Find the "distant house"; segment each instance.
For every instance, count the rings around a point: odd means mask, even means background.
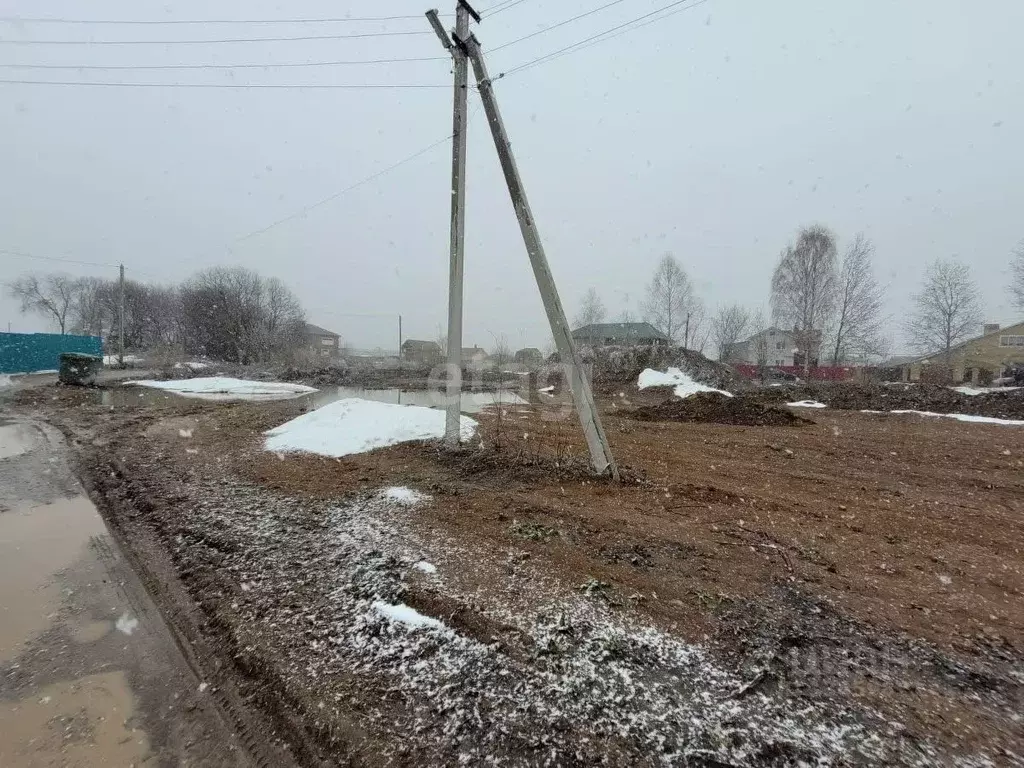
[[[304,336],[305,344],[317,358],[337,359],[341,357],[340,335],[311,323],[306,323],[304,329]]]
[[[723,361],[736,364],[763,365],[782,368],[804,365],[804,352],[800,349],[802,332],[772,327],[755,334],[744,341],[729,345],[722,355]],[[819,362],[822,331],[818,330],[810,332],[810,339],[807,345],[810,349],[810,366],[817,366]]]
[[[540,366],[543,362],[543,356],[540,350],[536,348],[524,348],[517,351],[514,356],[515,363],[529,367],[533,367]]]
[[[642,345],[669,346],[671,342],[670,338],[646,322],[623,322],[621,323],[606,323],[586,325],[572,331],[572,337],[577,343],[592,346],[607,346],[616,345],[629,346]]]
[[[442,351],[440,346],[437,342],[422,340],[409,339],[403,342],[401,349],[401,356],[403,360],[413,362],[430,365],[434,365],[438,363],[442,360]]]
[[[485,362],[488,357],[486,350],[477,346],[470,348],[462,348],[462,360],[463,364],[472,365],[479,365]]]
[[[926,380],[945,381],[951,378],[953,383],[987,384],[994,378],[1002,376],[1013,365],[1024,365],[1024,321],[1002,328],[994,323],[984,325],[983,334],[950,347],[948,358],[944,349],[903,362],[901,367],[903,381],[915,381]]]

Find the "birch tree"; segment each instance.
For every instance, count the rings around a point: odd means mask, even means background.
[[[841,268],[836,281],[833,326],[830,342],[832,365],[838,365],[851,356],[877,352],[881,342],[882,310],[884,299],[884,290],[876,281],[873,270],[872,261],[874,246],[864,235],[858,233],[845,251]]]
[[[1018,310],[1024,313],[1024,240],[1015,249],[1011,263],[1011,281],[1009,286],[1009,290],[1013,301]]]
[[[954,260],[937,259],[928,268],[920,291],[913,296],[915,310],[906,323],[905,329],[912,344],[923,353],[940,350],[947,367],[951,366],[951,347],[973,335],[982,319],[977,288],[966,265]]]
[[[680,332],[686,328],[687,314],[692,313],[696,305],[693,287],[685,271],[671,254],[665,254],[659,262],[651,281],[647,288],[647,296],[643,304],[644,319],[675,342],[680,338]]]
[[[602,323],[607,316],[607,309],[594,288],[589,288],[585,294],[580,309],[575,318],[575,323],[577,328],[594,324]]]
[[[795,243],[782,251],[773,274],[771,289],[771,304],[776,323],[794,328],[798,350],[803,354],[805,372],[809,370],[812,357],[820,344],[820,334],[829,319],[834,306],[837,275],[837,251],[835,235],[825,226],[813,225],[800,230]]]

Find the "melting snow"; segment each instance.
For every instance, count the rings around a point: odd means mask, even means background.
[[[116,629],[126,635],[131,635],[138,626],[139,622],[137,618],[132,617],[126,612],[120,616],[116,622]]]
[[[425,561],[419,561],[413,565],[413,568],[421,572],[432,575],[437,573],[437,569],[435,565]]]
[[[333,402],[317,410],[302,415],[266,433],[265,449],[270,451],[307,452],[336,457],[365,452],[379,448],[409,441],[439,438],[444,436],[446,415],[444,411],[425,407],[396,405],[353,398],[348,398]],[[478,422],[466,416],[460,416],[460,430],[463,441],[473,437]]]
[[[429,500],[429,496],[418,491],[402,486],[396,486],[385,489],[383,493],[384,498],[405,505],[412,505],[424,501]]]
[[[787,406],[794,407],[819,408],[827,408],[826,404],[820,402],[809,400],[800,400],[802,401],[791,402],[786,404]]]
[[[678,368],[670,367],[664,373],[649,368],[642,371],[638,378],[637,384],[639,389],[657,386],[675,386],[674,393],[677,397],[684,398],[699,392],[715,392],[730,397],[734,396],[729,392],[714,388],[696,381],[687,374]]]
[[[431,617],[423,615],[414,609],[402,603],[393,605],[382,601],[374,601],[371,606],[374,610],[392,621],[401,623],[414,628],[423,627],[437,629],[444,629],[443,623]]]
[[[120,360],[118,355],[105,355],[103,358],[103,364],[107,366],[118,365]],[[133,355],[127,354],[123,356],[123,362],[126,364],[133,364],[143,362],[143,358]]]
[[[895,410],[889,411],[867,410],[862,410],[861,413],[878,414],[914,414],[925,417],[940,417],[951,418],[960,421],[967,422],[1002,425],[1013,426],[1024,426],[1024,420],[1004,419],[999,418],[966,414],[950,413],[941,413],[913,410]]]
[[[163,381],[145,380],[126,382],[127,385],[135,385],[164,390],[188,397],[207,400],[253,400],[258,401],[286,399],[318,391],[314,388],[303,385],[279,382],[263,382],[224,377],[206,377],[192,379]]]
[[[968,396],[974,396],[992,393],[1007,392],[1013,391],[1022,388],[1018,387],[977,387],[965,385],[965,386],[950,387],[952,390]]]

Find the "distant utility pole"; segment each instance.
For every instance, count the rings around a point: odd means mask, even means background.
[[[401,364],[402,358],[402,345],[403,341],[402,322],[402,316],[400,313],[398,316],[398,359]]]
[[[119,365],[124,366],[124,358],[125,346],[124,342],[125,334],[125,268],[122,262],[119,271]]]
[[[425,14],[443,46],[451,52],[454,62],[453,128],[451,199],[448,328],[447,354],[445,443],[451,448],[460,443],[460,423],[462,380],[462,345],[464,264],[467,131],[468,105],[468,66],[465,52],[452,44],[439,19],[437,10],[431,10]],[[480,18],[465,0],[458,0],[456,6],[456,24],[455,33],[460,39],[469,35],[470,14],[479,22]]]

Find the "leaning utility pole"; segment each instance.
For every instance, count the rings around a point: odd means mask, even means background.
[[[118,360],[119,366],[124,367],[124,356],[125,348],[124,343],[125,329],[124,325],[125,307],[125,268],[122,262],[119,271],[119,358]]]
[[[570,388],[587,442],[595,470],[600,473],[609,472],[614,479],[619,480],[618,470],[598,414],[589,382],[583,372],[582,364],[574,343],[516,163],[511,148],[478,41],[473,35],[464,35],[457,31],[455,42],[472,63],[480,94],[501,165],[554,338],[563,364],[568,375]]]
[[[449,293],[446,382],[446,404],[445,442],[450,448],[460,443],[460,427],[462,376],[462,343],[465,213],[465,178],[467,145],[468,85],[468,66],[465,52],[451,43],[439,19],[437,9],[426,12],[428,20],[444,46],[452,53],[454,63],[453,133],[451,199]],[[457,0],[455,36],[462,39],[468,36],[470,14],[479,22],[479,17],[464,0]]]

